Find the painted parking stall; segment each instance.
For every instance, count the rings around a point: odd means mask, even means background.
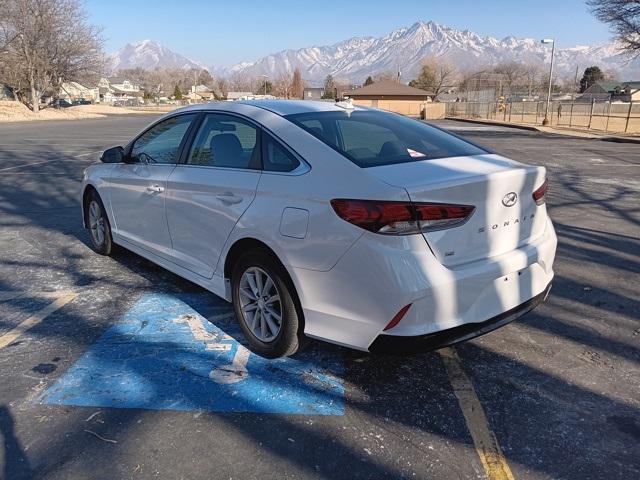
[[[241,412],[328,415],[344,415],[344,388],[341,378],[343,368],[340,360],[321,358],[304,352],[294,358],[267,360],[253,354],[235,338],[243,338],[228,305],[205,294],[170,295],[166,294],[144,294],[124,316],[121,321],[115,324],[43,395],[42,401],[47,404],[165,410],[193,410],[219,412]]]

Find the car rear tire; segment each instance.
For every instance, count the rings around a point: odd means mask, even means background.
[[[113,243],[109,221],[103,204],[97,192],[93,189],[88,197],[85,207],[86,224],[89,231],[93,250],[102,255],[111,255],[113,248]]]
[[[297,306],[297,294],[283,266],[270,253],[259,251],[252,251],[241,256],[235,264],[231,278],[233,303],[237,319],[253,351],[267,359],[293,355],[298,349],[302,339],[302,319]]]

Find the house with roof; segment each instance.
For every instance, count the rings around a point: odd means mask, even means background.
[[[100,101],[118,105],[133,105],[143,103],[143,90],[139,85],[132,81],[123,77],[104,77],[100,79],[98,86]]]
[[[636,102],[640,102],[640,81],[630,81],[628,82],[598,82],[586,89],[579,98],[584,101],[599,101]]]
[[[61,85],[58,97],[61,99],[69,101],[71,103],[78,101],[87,101],[92,103],[96,103],[100,101],[99,88],[97,87],[88,87],[78,82],[65,82]]]
[[[14,100],[15,98],[13,91],[8,85],[1,83],[0,84],[0,100]]]
[[[344,95],[355,100],[369,100],[378,101],[382,100],[409,101],[431,101],[435,95],[433,93],[420,89],[392,80],[382,80],[365,86],[344,92]]]
[[[428,92],[393,80],[382,80],[369,85],[347,91],[343,95],[352,99],[354,104],[381,109],[411,116],[422,116],[426,114],[426,118],[441,118],[444,114],[444,104],[438,104],[432,103],[435,96],[432,92]],[[427,103],[432,104],[430,108],[427,108]]]
[[[228,93],[227,91],[226,99],[230,101],[245,100],[253,99],[256,95],[252,92],[244,91],[229,91]]]
[[[198,103],[207,102],[215,100],[215,95],[213,91],[204,85],[195,85],[191,87],[189,94],[182,95],[187,100],[191,103]]]
[[[325,95],[325,89],[322,87],[305,87],[303,91],[303,100],[318,100],[322,99]]]

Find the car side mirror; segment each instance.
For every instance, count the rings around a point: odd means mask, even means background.
[[[124,152],[124,148],[120,146],[110,148],[103,152],[100,160],[104,163],[120,163],[124,162],[125,155]]]

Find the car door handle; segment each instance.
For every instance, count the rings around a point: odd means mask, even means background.
[[[158,185],[151,185],[146,187],[146,190],[151,193],[160,193],[164,191],[164,188]]]
[[[216,198],[220,200],[222,202],[228,204],[236,204],[242,202],[242,197],[234,195],[233,193],[229,192],[223,192],[225,193],[218,194],[217,193]]]

